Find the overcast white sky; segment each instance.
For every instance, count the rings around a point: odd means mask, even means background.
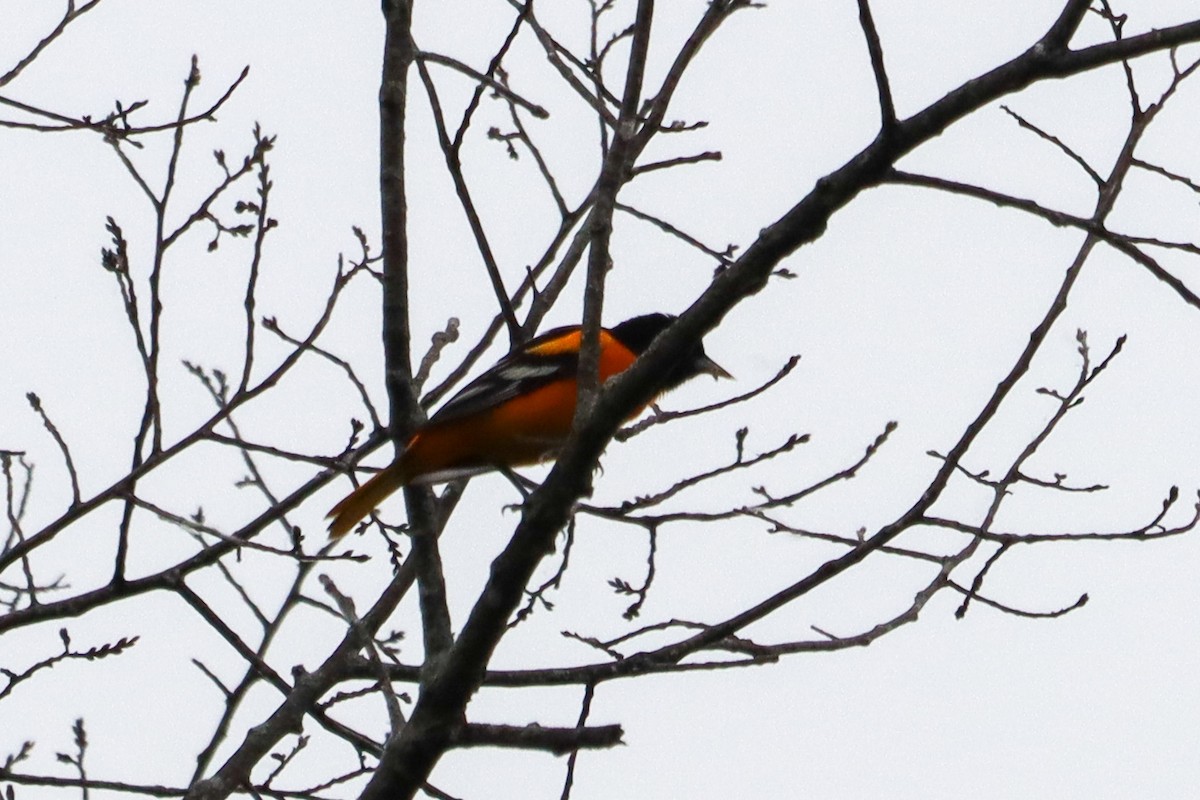
[[[990,596],[1019,608],[1047,612],[1090,594],[1088,606],[1057,620],[1017,619],[978,605],[956,622],[957,595],[939,594],[915,623],[863,650],[797,657],[754,669],[603,684],[590,722],[622,722],[627,745],[580,756],[573,797],[1193,798],[1200,778],[1200,536],[1155,542],[1040,545],[1002,558],[985,585]],[[886,523],[912,504],[938,465],[925,451],[949,448],[1025,344],[1082,238],[1078,233],[972,201],[898,187],[870,190],[834,217],[827,235],[786,262],[795,275],[739,306],[705,344],[739,384],[698,383],[667,398],[671,409],[713,401],[767,379],[794,352],[804,356],[795,374],[761,401],[610,451],[596,497],[619,501],[731,456],[736,428],[749,424],[748,450],[765,450],[795,431],[813,442],[743,478],[683,499],[677,508],[722,509],[749,501],[757,485],[781,492],[848,466],[891,419],[901,427],[858,479],[789,512],[791,524],[844,534]],[[0,95],[78,115],[149,98],[149,119],[171,118],[193,52],[204,76],[196,103],[211,102],[247,63],[251,74],[215,124],[190,129],[179,192],[199,198],[217,173],[209,152],[242,153],[254,121],[277,136],[270,213],[282,222],[268,242],[258,309],[295,334],[312,322],[356,224],[378,245],[377,96],[382,27],[376,3],[105,0]],[[107,146],[95,136],[0,131],[0,448],[26,451],[39,469],[26,527],[55,519],[69,500],[65,469],[24,395],[36,390],[72,447],[86,497],[124,473],[140,412],[141,382],[113,281],[97,264],[107,214],[116,217],[142,258],[152,212]],[[777,2],[736,15],[703,51],[668,118],[710,121],[703,131],[659,139],[647,159],[720,149],[724,160],[640,178],[623,197],[715,246],[742,245],[875,136],[878,108],[853,1]],[[1087,266],[1070,307],[1017,396],[968,462],[995,471],[1053,409],[1037,386],[1068,387],[1077,368],[1075,329],[1086,328],[1098,353],[1128,333],[1125,351],[1033,463],[1043,473],[1113,488],[1083,497],[1021,489],[996,524],[1006,531],[1130,530],[1150,520],[1173,484],[1183,497],[1170,522],[1186,519],[1200,482],[1197,348],[1200,316],[1134,264],[1102,249]],[[87,718],[92,778],[182,785],[220,710],[220,696],[189,665],[199,655],[233,681],[240,664],[179,602],[151,596],[68,623],[79,644],[139,633],[144,639],[122,659],[57,667],[0,701],[0,758],[35,738],[27,772],[71,775],[52,755],[71,748],[70,722]],[[901,116],[1028,47],[1056,17],[1057,3],[881,0],[873,5]],[[713,622],[791,583],[839,550],[740,523],[663,528],[656,581],[640,622],[680,618]],[[414,328],[419,342],[457,315],[471,344],[495,307],[433,142],[424,95],[414,89],[410,146]],[[178,360],[237,369],[246,247],[227,240],[209,256],[204,231],[168,266],[165,388],[168,440],[209,414],[209,405]],[[1081,170],[990,106],[905,160],[905,168],[984,184],[1078,214],[1090,214],[1093,188]],[[586,662],[598,654],[556,635],[562,629],[613,637],[628,628],[608,578],[642,579],[645,535],[592,522],[582,527],[555,613],[539,615],[500,647],[497,666]],[[486,103],[464,156],[499,260],[513,286],[544,247],[555,220],[528,158],[514,162],[482,133],[507,117],[499,103]],[[858,633],[904,608],[930,569],[876,555],[859,569],[747,633],[762,642]],[[618,221],[606,320],[685,307],[707,284],[712,262],[628,216]],[[1006,101],[1106,171],[1123,138],[1128,106],[1120,69],[1035,87]],[[552,112],[532,127],[573,200],[586,190],[595,170],[595,126],[577,99],[556,82],[531,40],[521,40],[509,66],[513,86]],[[333,454],[345,441],[355,399],[328,369],[301,371],[276,405],[243,418],[255,439]],[[517,518],[498,509],[514,498],[501,477],[474,480],[444,544],[454,620],[461,621]],[[563,759],[489,750],[445,757],[433,781],[461,798],[558,797]],[[192,459],[162,478],[156,495],[232,530],[261,508],[257,498],[231,488],[243,469],[228,453]],[[417,2],[417,43],[482,67],[510,22],[506,2]],[[1197,239],[1197,196],[1142,174],[1132,181],[1111,227],[1166,239]],[[1145,156],[1200,181],[1200,83],[1187,84],[1147,137]],[[335,317],[326,346],[357,362],[379,404],[383,397],[376,298],[364,285]],[[472,720],[574,724],[579,692],[484,690],[470,708]],[[108,578],[114,511],[65,535],[43,572],[67,572],[75,592]],[[44,0],[0,2],[0,71],[54,25],[62,8]],[[340,631],[321,621],[282,638],[273,665],[320,664]],[[0,636],[0,667],[17,670],[57,649],[57,623]],[[703,2],[660,2],[651,83]],[[365,608],[387,579],[386,559],[325,569]],[[1131,34],[1197,16],[1187,0],[1147,0],[1129,5]],[[562,0],[538,8],[568,45],[586,42],[586,3]],[[145,534],[133,570],[142,575],[191,550],[179,536]],[[964,482],[937,511],[977,522],[987,499]],[[444,105],[458,109],[472,87],[460,75],[436,71]],[[346,484],[330,486],[296,519],[311,532]],[[1147,98],[1162,88],[1168,71],[1161,56],[1136,65]],[[279,696],[263,688],[238,720],[252,726],[273,709]],[[1161,261],[1197,291],[1196,260],[1167,253]],[[265,559],[252,587],[268,603],[280,590]],[[134,156],[158,176],[165,140]],[[308,473],[283,465],[271,476],[287,491]],[[903,542],[936,550],[945,534],[923,531]],[[1105,25],[1090,18],[1077,42],[1103,41]],[[366,730],[382,731],[382,708],[360,709]],[[577,320],[576,300],[561,303],[549,322]],[[409,602],[394,624],[420,639]],[[19,798],[63,797],[63,791],[17,787]],[[222,605],[220,581],[196,585]]]

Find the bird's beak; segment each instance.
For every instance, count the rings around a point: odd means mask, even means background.
[[[702,356],[697,365],[697,373],[710,375],[715,379],[734,379],[734,376],[711,359],[706,356]]]

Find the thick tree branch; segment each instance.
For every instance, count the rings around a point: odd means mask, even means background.
[[[425,418],[415,392],[411,361],[410,302],[408,269],[407,202],[405,179],[405,135],[408,70],[418,55],[411,34],[411,0],[398,0],[385,4],[385,38],[380,103],[382,253],[383,257],[383,328],[386,380],[390,405],[391,433],[397,454],[403,449],[408,433]],[[432,493],[426,486],[405,490],[413,540],[412,558],[418,566],[420,596],[427,650],[435,655],[447,646],[450,636],[450,625],[436,537],[437,519]]]
[[[541,750],[557,755],[565,755],[580,749],[596,749],[613,747],[622,743],[623,731],[620,725],[610,725],[569,728],[556,728],[533,725],[522,726],[468,723],[456,735],[453,745],[461,747],[486,746]]]

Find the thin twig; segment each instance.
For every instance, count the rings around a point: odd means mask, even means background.
[[[60,449],[69,475],[72,491],[72,505],[82,502],[78,476],[72,456],[68,447],[58,428],[53,423],[44,409],[38,395],[32,392],[27,392],[26,397],[33,410],[40,416],[44,425]]]
[[[525,109],[539,119],[549,119],[549,112],[543,107],[527,100],[502,83],[489,76],[474,70],[462,62],[449,56],[427,51],[419,51],[416,57],[422,61],[434,63],[449,67],[460,72],[489,87],[504,99]]]
[[[868,0],[858,0],[859,20],[867,46],[877,89],[881,116],[881,136],[889,136],[895,127],[897,119],[889,81],[884,62],[881,42],[873,19]]]

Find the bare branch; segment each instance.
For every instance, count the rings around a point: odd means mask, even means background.
[[[512,300],[504,284],[502,276],[462,170],[462,166],[447,129],[435,86],[423,61],[417,60],[417,68],[431,105],[439,140],[443,151],[447,168],[452,178],[459,201],[471,229],[502,314],[509,330],[510,342],[514,347],[520,340],[520,325],[516,318]]]
[[[81,503],[81,496],[78,475],[69,449],[60,432],[50,419],[43,407],[40,398],[34,392],[27,392],[26,397],[31,407],[40,417],[44,425],[60,449],[70,478],[72,492],[73,504]]]
[[[539,119],[546,119],[550,116],[548,111],[543,107],[525,99],[505,85],[490,76],[475,71],[465,64],[452,57],[427,51],[420,51],[415,56],[422,61],[434,63],[449,67],[489,87],[504,99],[525,109]]]
[[[893,170],[888,175],[887,180],[899,183],[938,189],[952,193],[975,197],[1002,206],[1016,208],[1047,220],[1053,224],[1077,227],[1126,255],[1145,268],[1156,278],[1166,284],[1189,305],[1200,309],[1200,298],[1179,279],[1167,271],[1155,260],[1131,243],[1126,236],[1111,232],[1101,223],[1043,207],[1033,201],[1009,196],[984,188],[949,180]]]
[[[619,725],[611,725],[570,728],[554,728],[537,725],[520,726],[468,723],[455,734],[451,746],[464,747],[486,746],[541,750],[557,755],[566,755],[581,749],[595,749],[612,747],[622,743],[624,729]]]
[[[881,121],[881,136],[888,136],[896,123],[896,114],[884,61],[881,42],[873,19],[868,0],[858,0],[859,20],[866,42],[875,79],[879,101]]]
[[[676,412],[653,409],[653,415],[632,425],[618,431],[613,438],[620,442],[626,441],[641,433],[648,428],[674,420],[712,412],[741,403],[759,396],[781,381],[794,370],[800,359],[800,355],[793,355],[775,375],[757,387],[746,392],[717,403],[693,409]]]
[[[1006,105],[1002,105],[1001,109],[1016,121],[1020,127],[1032,132],[1040,138],[1052,144],[1078,165],[1091,179],[1099,187],[1105,183],[1103,177],[1074,150],[1067,145],[1059,138],[1050,134],[1032,123]]]
[[[7,85],[20,75],[22,71],[63,34],[68,26],[81,16],[94,8],[99,4],[100,0],[91,0],[76,7],[74,0],[67,0],[65,12],[59,23],[7,72],[0,76],[0,87]]]

